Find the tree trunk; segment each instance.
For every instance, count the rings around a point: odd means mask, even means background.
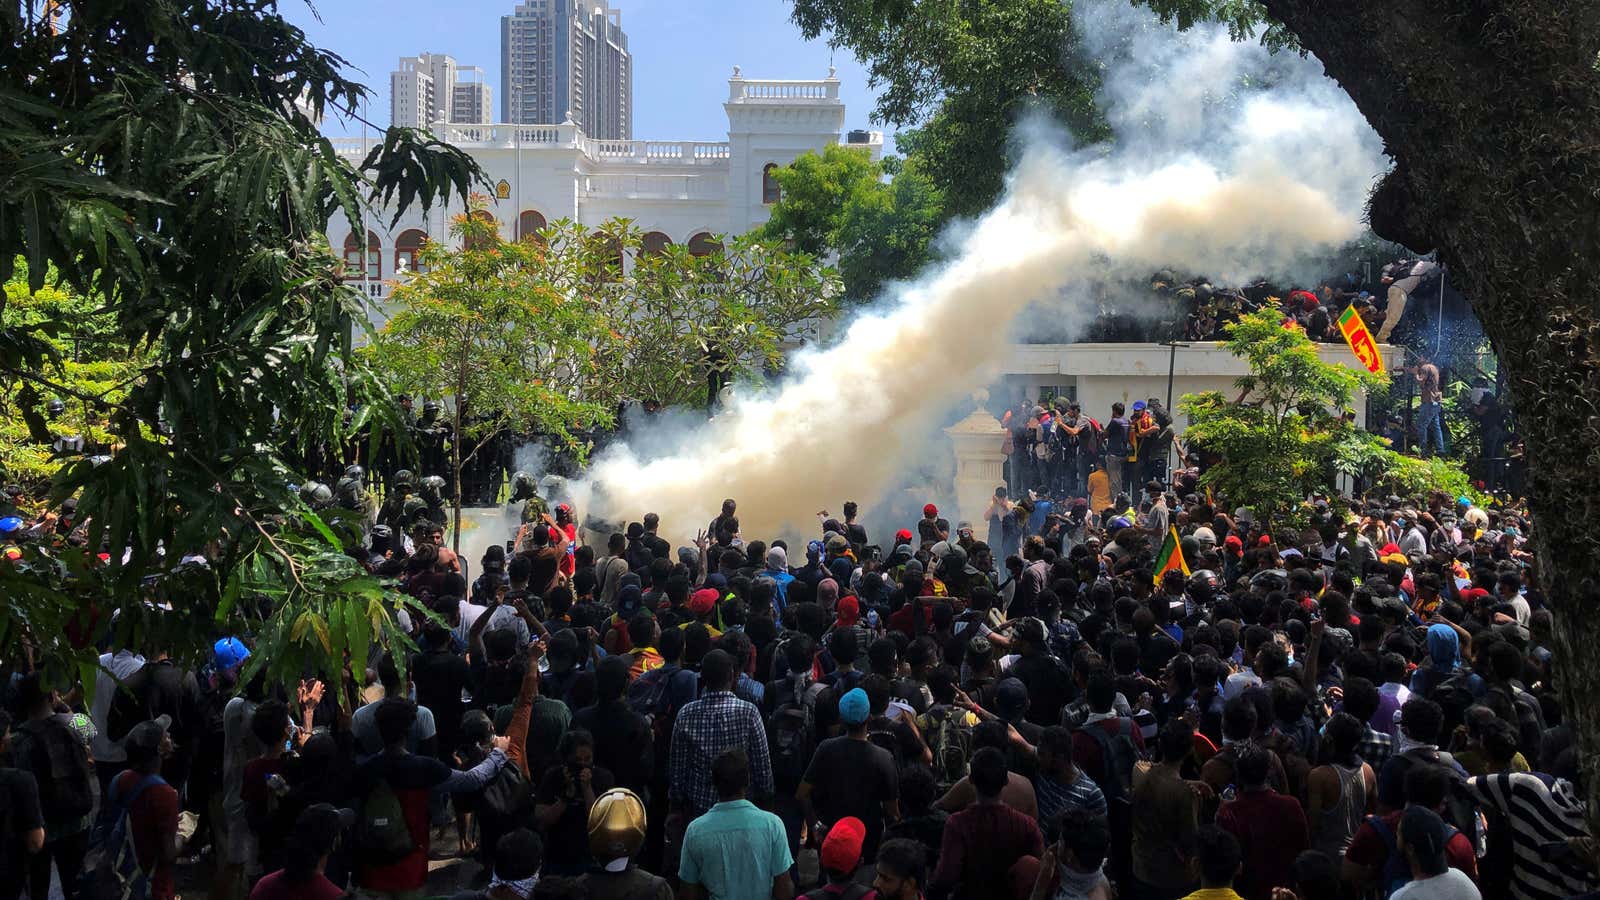
[[[1471,300],[1495,348],[1526,447],[1537,556],[1544,593],[1554,615],[1557,684],[1567,718],[1575,728],[1585,777],[1591,831],[1600,830],[1600,641],[1600,503],[1593,486],[1600,464],[1600,67],[1600,4],[1589,0],[1488,0],[1454,5],[1413,0],[1263,0],[1340,83],[1382,138],[1397,167],[1375,188],[1369,211],[1374,231],[1420,252],[1437,248],[1454,281]]]

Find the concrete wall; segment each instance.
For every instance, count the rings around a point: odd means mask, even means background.
[[[1133,401],[1152,397],[1167,400],[1169,366],[1172,373],[1171,395],[1174,407],[1183,394],[1216,389],[1232,397],[1238,395],[1235,380],[1247,372],[1244,362],[1213,342],[1196,342],[1173,349],[1155,344],[1015,344],[1006,356],[1004,390],[993,393],[995,403],[1014,405],[1020,392],[1035,400],[1043,387],[1052,387],[1063,393],[1075,394],[1085,413],[1103,422],[1111,415],[1111,404],[1118,401],[1130,406]],[[1320,344],[1319,355],[1326,361],[1354,367],[1358,364],[1348,347],[1343,344]],[[1402,363],[1402,349],[1386,344],[1381,348],[1390,369]],[[1363,393],[1354,400],[1358,421],[1364,421],[1367,400]],[[1175,423],[1180,431],[1187,425],[1184,416],[1178,415]]]

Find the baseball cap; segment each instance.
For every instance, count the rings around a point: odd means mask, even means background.
[[[216,641],[213,646],[213,664],[216,669],[221,670],[229,669],[242,663],[250,657],[251,652],[238,637],[229,636]]]
[[[688,607],[691,613],[697,616],[706,615],[712,611],[719,596],[717,591],[712,589],[701,589],[690,596]]]
[[[897,541],[910,541],[913,536],[912,532],[908,529],[902,528],[896,532],[895,537]]]
[[[828,831],[820,849],[820,865],[827,871],[841,874],[854,872],[860,862],[865,835],[865,824],[857,817],[844,817],[834,823]]]
[[[1405,844],[1420,859],[1438,860],[1443,858],[1448,840],[1448,835],[1445,824],[1438,814],[1425,806],[1413,805],[1406,808],[1400,819],[1398,832]]]
[[[924,517],[931,518],[937,515],[938,511],[936,505],[930,503],[923,506],[923,513]]]
[[[996,687],[995,700],[996,711],[1004,718],[1013,718],[1019,715],[1026,709],[1028,698],[1028,692],[1026,686],[1018,679],[1014,677],[1007,677],[999,682]]]
[[[159,751],[162,739],[171,725],[171,716],[164,714],[155,718],[141,722],[133,726],[121,741],[121,745],[127,750],[135,752],[154,752]]]
[[[839,712],[841,721],[848,725],[859,725],[866,721],[869,715],[870,707],[868,697],[861,688],[854,688],[843,695],[839,700]]]
[[[1132,405],[1132,409],[1135,411],[1143,410],[1147,408],[1147,403],[1142,400],[1135,400]]]

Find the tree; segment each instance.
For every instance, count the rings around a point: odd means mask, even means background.
[[[1336,472],[1380,479],[1411,494],[1438,488],[1458,496],[1466,490],[1467,477],[1449,463],[1409,459],[1388,447],[1385,440],[1356,426],[1351,402],[1358,391],[1370,392],[1386,385],[1387,378],[1321,359],[1317,346],[1300,329],[1284,327],[1273,309],[1246,315],[1228,327],[1224,347],[1247,362],[1250,372],[1236,381],[1240,394],[1234,401],[1215,391],[1184,395],[1178,407],[1191,419],[1184,436],[1190,445],[1215,459],[1200,480],[1231,503],[1249,507],[1268,528],[1304,525],[1307,513],[1304,500],[1315,491],[1329,489],[1331,477]]]
[[[559,222],[546,232],[551,250],[546,263],[554,278],[570,292],[580,287],[596,296],[607,323],[582,395],[615,405],[636,400],[662,406],[704,402],[714,405],[718,391],[728,383],[780,368],[783,351],[803,341],[802,324],[824,318],[837,309],[840,287],[837,274],[807,253],[790,251],[753,233],[730,239],[717,237],[718,249],[700,256],[681,244],[647,251],[640,233],[629,220],[613,220],[592,235],[570,222]],[[603,278],[596,278],[595,246],[605,247]],[[625,261],[618,274],[614,260]]]
[[[395,309],[364,354],[385,374],[390,389],[449,399],[453,425],[449,465],[453,488],[453,546],[459,551],[462,502],[462,472],[485,438],[507,430],[536,431],[576,449],[581,449],[572,433],[580,427],[611,424],[606,406],[578,398],[589,382],[596,350],[606,337],[599,308],[592,298],[568,295],[550,279],[545,261],[551,250],[540,240],[508,241],[502,238],[484,196],[472,195],[467,212],[454,218],[450,234],[461,242],[459,249],[428,241],[419,252],[417,272],[402,279],[389,296]],[[473,438],[473,447],[463,454],[463,441]]]
[[[1592,478],[1600,462],[1600,222],[1600,3],[1494,0],[1445,9],[1421,0],[1331,4],[1314,0],[1149,0],[1148,4],[1167,17],[1209,18],[1232,7],[1243,23],[1271,22],[1321,62],[1383,139],[1395,165],[1374,189],[1368,208],[1374,232],[1420,252],[1436,249],[1476,311],[1497,355],[1525,444],[1541,586],[1553,614],[1558,687],[1590,776],[1585,783],[1591,829],[1600,834],[1600,707],[1593,703],[1600,681],[1600,535],[1574,523],[1594,521],[1600,509]]]
[[[71,459],[110,445],[114,437],[106,427],[104,411],[121,399],[144,359],[139,349],[126,346],[117,337],[114,317],[98,302],[78,294],[60,284],[59,276],[47,275],[45,285],[37,291],[29,290],[26,262],[19,262],[12,278],[3,285],[4,301],[0,308],[0,331],[15,333],[34,330],[60,364],[51,378],[38,382],[15,380],[0,382],[0,477],[23,487],[28,494],[41,497],[51,478]],[[83,438],[83,452],[58,454],[52,447],[60,439]]]
[[[1067,126],[1080,141],[1095,142],[1110,136],[1094,108],[1097,72],[1080,54],[1069,3],[1058,0],[989,0],[944,4],[879,3],[872,0],[795,0],[793,18],[808,40],[826,35],[833,46],[847,48],[867,63],[871,84],[882,90],[873,118],[899,127],[921,126],[896,137],[902,150],[921,161],[924,173],[944,195],[946,215],[971,216],[986,210],[1002,190],[1005,173],[1011,169],[1010,129],[1029,111],[1041,111]]]
[[[845,207],[834,238],[839,256],[839,268],[846,295],[861,302],[877,296],[886,281],[909,278],[921,271],[933,257],[932,245],[944,220],[943,195],[923,171],[921,161],[915,157],[905,160],[888,184],[876,181],[859,186]]]
[[[780,197],[762,231],[768,238],[785,241],[792,250],[820,256],[837,247],[836,238],[846,206],[859,188],[878,182],[883,169],[863,150],[833,143],[820,155],[813,151],[804,152],[788,165],[779,168],[772,173],[781,188]]]
[[[944,220],[942,195],[922,171],[918,161],[889,158],[877,164],[860,150],[833,144],[820,156],[809,151],[774,173],[783,191],[761,233],[811,255],[836,253],[845,296],[858,303],[876,297],[885,281],[912,277],[931,259],[931,244]]]
[[[265,0],[63,0],[52,17],[30,0],[0,5],[0,174],[0,279],[9,280],[23,257],[29,291],[36,295],[50,281],[100,305],[118,342],[146,354],[126,387],[78,398],[107,407],[104,429],[118,448],[107,463],[75,462],[52,476],[50,502],[76,495],[83,524],[71,535],[29,546],[21,565],[0,568],[0,658],[36,660],[53,677],[93,673],[97,640],[117,608],[112,637],[117,646],[161,646],[193,659],[221,631],[286,636],[250,664],[297,678],[303,667],[331,674],[364,658],[367,638],[397,639],[386,607],[399,602],[348,558],[352,534],[335,513],[314,515],[287,488],[304,476],[286,461],[289,450],[340,445],[369,427],[376,441],[388,395],[352,348],[352,328],[365,318],[321,230],[337,214],[359,223],[366,203],[381,197],[397,210],[448,200],[482,177],[470,158],[415,131],[395,129],[357,165],[340,156],[316,125],[325,112],[356,109],[367,91],[343,75],[344,60],[313,46]],[[0,317],[0,389],[45,394],[59,381],[65,361],[52,336],[72,332],[73,311],[59,307],[39,322]],[[208,565],[177,564],[190,555],[204,556]]]

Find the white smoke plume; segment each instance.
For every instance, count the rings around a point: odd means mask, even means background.
[[[588,511],[617,523],[657,512],[669,537],[688,538],[715,515],[724,496],[737,498],[743,534],[753,538],[815,533],[814,513],[850,496],[866,506],[902,480],[899,474],[925,451],[932,430],[974,390],[994,378],[1013,324],[1030,304],[1043,302],[1066,327],[1088,323],[1081,283],[1109,271],[1149,272],[1164,266],[1230,280],[1291,271],[1305,255],[1338,246],[1360,233],[1362,202],[1383,166],[1380,144],[1349,100],[1313,61],[1229,40],[1224,29],[1200,27],[1178,36],[1123,0],[1103,0],[1078,11],[1086,43],[1107,66],[1101,100],[1118,136],[1112,148],[1069,149],[1043,123],[1021,129],[1025,151],[997,208],[962,228],[961,252],[857,318],[834,346],[798,355],[787,380],[767,393],[739,398],[705,426],[677,436],[651,435],[652,445],[613,448],[593,462]]]

